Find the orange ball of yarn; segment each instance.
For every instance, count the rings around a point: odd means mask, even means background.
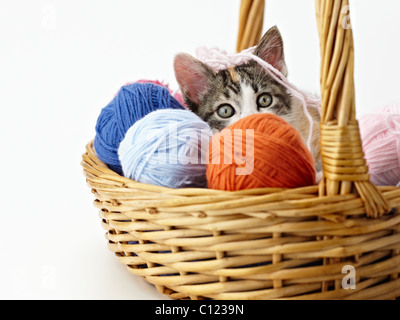
[[[283,119],[273,114],[257,114],[242,119],[213,136],[210,142],[208,153],[207,175],[208,187],[214,189],[233,191],[248,189],[268,187],[285,188],[297,188],[315,184],[315,171],[313,157],[303,141],[298,131]]]

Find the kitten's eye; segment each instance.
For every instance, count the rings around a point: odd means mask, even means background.
[[[218,108],[217,113],[221,118],[228,118],[232,117],[235,113],[235,110],[231,105],[227,104],[223,104],[225,105],[222,105]]]
[[[266,108],[270,106],[271,106],[273,100],[271,95],[267,93],[262,93],[264,94],[259,95],[257,99],[257,106],[260,108]]]

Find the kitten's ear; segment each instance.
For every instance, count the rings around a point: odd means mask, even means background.
[[[175,74],[177,81],[186,100],[190,100],[191,101],[186,101],[190,107],[193,103],[199,105],[204,96],[210,88],[209,78],[214,76],[214,72],[207,66],[200,61],[191,56],[192,55],[182,53],[176,56],[174,62],[174,66]]]
[[[287,66],[285,62],[283,40],[281,34],[278,28],[275,26],[268,30],[261,40],[255,50],[255,55],[256,55],[273,66],[275,68],[281,72],[286,78],[288,74]]]

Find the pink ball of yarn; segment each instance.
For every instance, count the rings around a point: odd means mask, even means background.
[[[365,116],[359,119],[361,137],[366,159],[371,177],[371,181],[378,186],[400,186],[400,103],[386,106],[377,110],[371,114]]]

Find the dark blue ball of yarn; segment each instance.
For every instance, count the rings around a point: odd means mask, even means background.
[[[153,111],[163,109],[185,109],[170,93],[167,88],[151,83],[134,83],[122,87],[115,97],[101,112],[96,125],[96,134],[94,142],[94,148],[99,159],[107,165],[112,170],[121,175],[122,175],[122,168],[118,156],[118,149],[121,142],[124,138],[127,131],[134,123]]]

